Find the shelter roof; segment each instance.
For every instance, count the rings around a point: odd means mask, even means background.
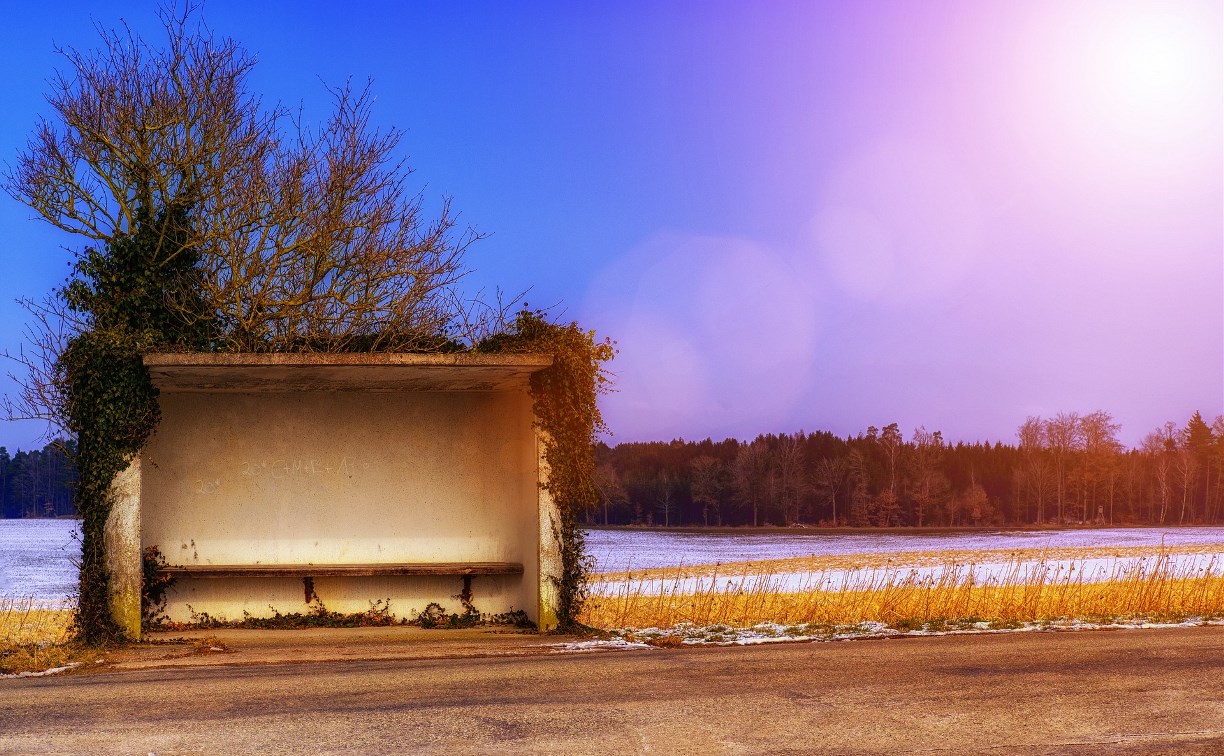
[[[155,386],[165,393],[234,392],[358,391],[365,392],[437,391],[506,391],[527,389],[531,375],[550,366],[554,358],[548,354],[470,354],[348,353],[154,353],[143,357]]]

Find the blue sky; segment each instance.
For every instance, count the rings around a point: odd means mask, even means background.
[[[1104,409],[1114,413],[1129,444],[1165,420],[1224,413],[1224,191],[1222,187],[1221,10],[1218,3],[1041,2],[671,3],[397,3],[211,2],[204,17],[217,33],[234,37],[260,58],[250,86],[268,100],[303,105],[308,117],[326,115],[325,83],[373,78],[378,122],[405,129],[404,153],[426,198],[450,195],[466,221],[491,236],[471,249],[472,286],[501,286],[618,340],[618,391],[603,402],[616,441],[825,429],[844,435],[897,420],[906,431],[921,423],[954,439],[1010,439],[1026,415]],[[64,3],[8,7],[0,45],[6,105],[0,112],[0,160],[11,162],[44,106],[45,81],[58,62],[52,46],[93,47],[94,25],[128,24],[155,39],[154,3]],[[64,279],[74,244],[8,197],[0,197],[0,348],[17,349],[26,317],[13,299],[44,294]],[[35,423],[0,424],[0,445],[29,448],[44,430]]]

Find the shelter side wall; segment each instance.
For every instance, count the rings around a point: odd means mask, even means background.
[[[474,578],[475,604],[482,611],[496,613],[522,608],[534,617],[537,600],[538,506],[537,463],[530,397],[524,392],[420,392],[168,393],[161,396],[162,422],[143,453],[143,545],[159,547],[170,564],[357,564],[489,561],[522,562],[526,573],[520,577]],[[190,580],[170,591],[168,612],[172,619],[189,619],[190,609],[236,618],[245,610],[255,615],[303,610],[302,582],[263,578]],[[315,580],[315,591],[330,610],[364,610],[372,600],[391,598],[394,613],[410,616],[432,600],[455,612],[461,579],[395,577],[382,579],[332,578]]]

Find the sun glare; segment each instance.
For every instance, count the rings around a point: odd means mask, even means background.
[[[1104,18],[1085,42],[1083,50],[1085,104],[1094,109],[1098,117],[1108,118],[1144,130],[1155,128],[1174,128],[1189,115],[1202,91],[1206,78],[1214,73],[1204,47],[1202,29],[1195,29],[1190,18],[1177,15],[1169,5],[1161,12],[1133,12]]]
[[[1153,181],[1169,182],[1193,172],[1210,146],[1217,143],[1221,102],[1221,55],[1219,17],[1210,3],[1140,3],[1121,0],[1107,3],[1065,2],[1034,7],[1020,35],[1014,63],[1018,85],[1013,102],[1016,126],[1038,171],[1066,192],[1090,191],[1097,196],[1144,195],[1153,190]]]

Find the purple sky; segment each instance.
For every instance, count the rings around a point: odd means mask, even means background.
[[[891,422],[942,430],[948,439],[1011,439],[1025,415],[1105,409],[1114,413],[1129,444],[1165,420],[1224,413],[1224,183],[1220,3],[1035,2],[659,3],[419,4],[255,3],[209,0],[206,19],[260,56],[252,85],[268,99],[298,103],[321,119],[327,106],[322,81],[374,78],[377,120],[406,129],[405,151],[427,196],[450,194],[468,222],[493,235],[472,250],[473,284],[523,290],[532,306],[553,305],[619,342],[618,391],[602,404],[616,441],[825,429],[843,435]],[[90,1],[10,7],[0,37],[5,105],[0,111],[0,160],[11,161],[42,111],[45,81],[57,62],[51,45],[94,46],[93,21],[112,26],[121,18],[152,36],[153,4]],[[17,348],[26,316],[11,300],[47,292],[67,275],[71,239],[56,233],[15,202],[0,195],[0,347]],[[31,422],[0,425],[0,446],[30,448],[44,429]]]

